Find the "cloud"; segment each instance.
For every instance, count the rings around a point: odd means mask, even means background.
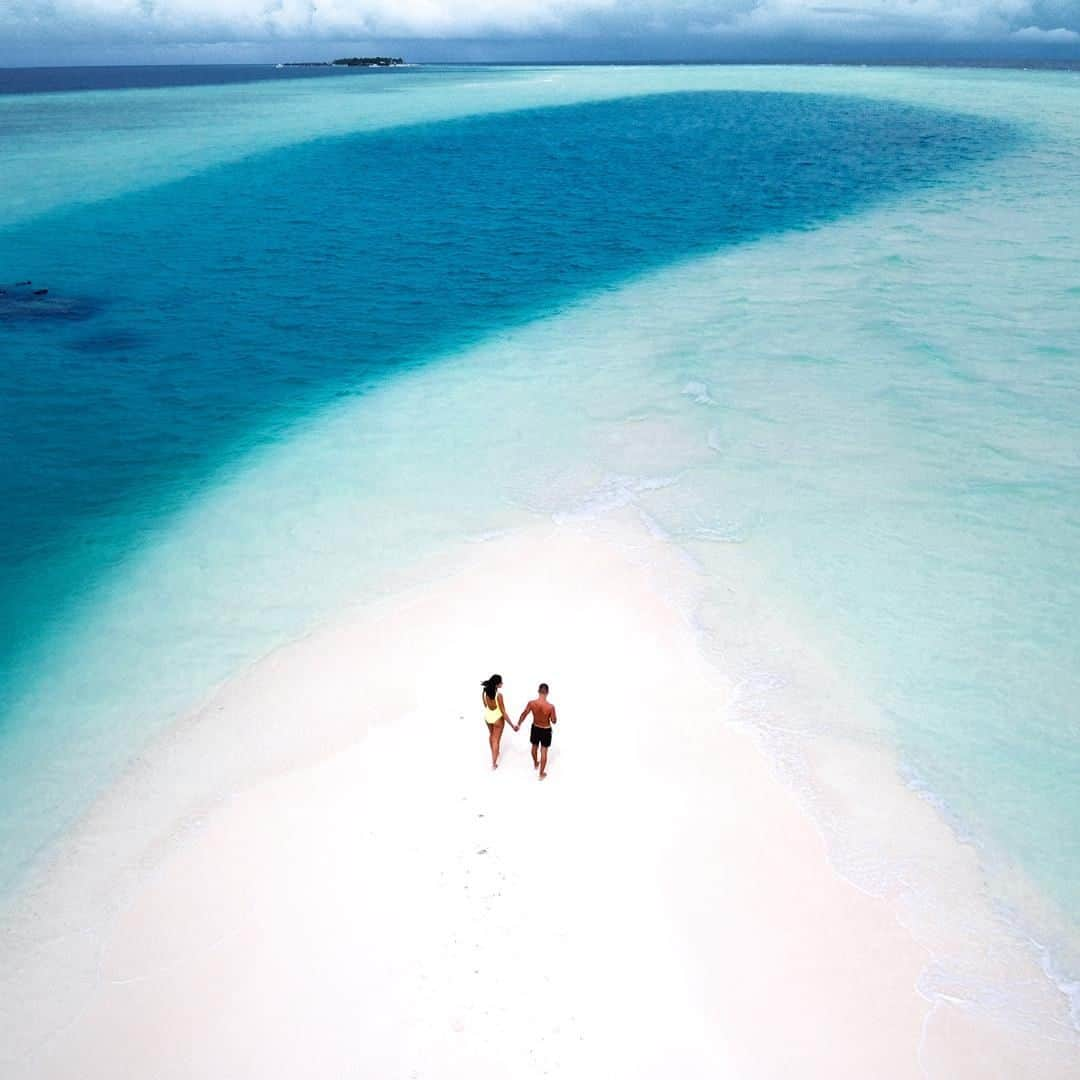
[[[1043,43],[1060,43],[1064,44],[1080,42],[1080,32],[1061,27],[1050,29],[1044,29],[1034,26],[1028,26],[1013,32],[1012,37],[1016,40]]]
[[[647,42],[651,37],[680,38],[699,43],[779,39],[836,41],[1023,42],[1039,45],[1065,45],[1080,41],[1080,4],[1075,0],[844,0],[838,3],[810,0],[5,0],[0,5],[0,40],[29,42],[183,44],[304,41],[498,40],[612,38]]]

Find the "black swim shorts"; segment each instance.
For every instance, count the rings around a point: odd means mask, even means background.
[[[530,739],[530,743],[534,746],[538,745],[547,748],[551,746],[552,736],[552,731],[551,727],[542,728],[534,724],[531,726]]]

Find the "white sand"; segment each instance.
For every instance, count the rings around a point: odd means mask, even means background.
[[[641,528],[622,521],[598,535],[550,525],[477,545],[439,581],[362,612],[268,658],[228,686],[195,718],[154,748],[90,816],[5,934],[1,1072],[5,1077],[200,1078],[624,1077],[923,1076],[931,1047],[943,1076],[1051,1076],[1059,1064],[1025,1040],[919,994],[915,986],[930,957],[899,923],[889,902],[859,891],[833,872],[820,836],[749,735],[725,722],[729,688],[701,654],[683,602],[692,594],[694,571]],[[478,682],[493,669],[504,674],[507,704],[515,714],[544,678],[560,711],[548,779],[538,783],[528,755],[527,732],[506,731],[501,769],[490,771]]]

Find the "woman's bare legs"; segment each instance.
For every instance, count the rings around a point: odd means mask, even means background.
[[[492,769],[498,768],[498,760],[500,749],[501,738],[504,726],[504,721],[500,720],[497,724],[489,725],[489,745],[491,750],[492,762]]]

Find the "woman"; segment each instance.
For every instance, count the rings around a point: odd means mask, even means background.
[[[483,682],[482,700],[484,708],[484,720],[487,726],[492,762],[492,769],[497,769],[501,737],[508,718],[501,691],[502,679],[500,675],[494,674]]]

